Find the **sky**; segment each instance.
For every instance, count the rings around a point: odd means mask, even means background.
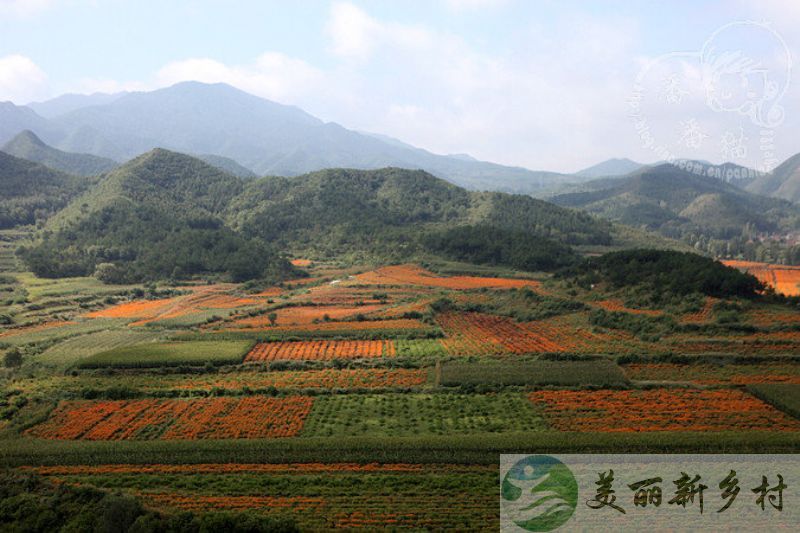
[[[0,0],[0,99],[21,105],[63,94],[152,90],[187,80],[228,83],[258,96],[297,106],[318,117],[357,130],[385,134],[437,153],[467,153],[480,159],[530,168],[572,172],[609,158],[624,157],[647,163],[672,158],[691,157],[716,162],[730,161],[766,171],[800,150],[800,78],[793,70],[794,52],[800,52],[800,2],[793,0],[656,1],[484,0],[302,0],[297,2],[228,0]]]

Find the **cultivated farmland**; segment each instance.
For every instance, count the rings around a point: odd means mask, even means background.
[[[551,278],[488,276],[489,266],[469,274],[462,265],[339,266],[316,260],[306,265],[311,275],[274,286],[247,287],[230,283],[108,288],[77,278],[58,283],[15,274],[14,294],[30,290],[29,302],[13,306],[13,324],[0,324],[0,352],[21,355],[22,368],[7,371],[0,407],[0,460],[21,475],[36,474],[46,483],[119,491],[160,512],[246,512],[312,529],[494,530],[497,521],[496,460],[505,451],[579,452],[796,451],[800,445],[796,384],[800,383],[798,312],[786,304],[693,296],[689,304],[638,302],[638,294],[584,288]]]

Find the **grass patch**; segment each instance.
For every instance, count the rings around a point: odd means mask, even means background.
[[[567,386],[593,385],[598,386],[624,386],[629,383],[619,366],[610,360],[600,359],[588,361],[558,361],[536,360],[521,362],[506,361],[469,363],[465,362],[453,362],[442,365],[440,384],[444,386],[478,386],[483,385],[506,386],[546,385]]]
[[[96,354],[77,363],[80,368],[101,368],[105,367],[124,368],[141,368],[167,366],[202,365],[209,363],[216,365],[239,364],[253,345],[253,341],[199,341],[195,342],[175,342],[144,344],[124,347]]]

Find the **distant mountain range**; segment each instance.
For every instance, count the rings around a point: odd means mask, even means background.
[[[795,202],[800,202],[800,153],[787,160],[776,168],[772,173],[764,175],[760,177],[747,186],[747,190],[753,193],[772,196],[789,200]]]
[[[295,107],[278,104],[246,93],[227,85],[184,82],[168,88],[149,92],[83,96],[70,94],[47,102],[32,104],[31,108],[3,104],[0,110],[0,143],[5,143],[24,130],[30,130],[46,143],[62,151],[90,154],[118,161],[126,161],[154,148],[160,147],[185,153],[222,156],[259,175],[296,175],[325,168],[351,168],[370,169],[390,166],[424,170],[469,189],[527,193],[545,186],[579,180],[574,176],[553,172],[537,171],[480,161],[464,155],[437,155],[384,136],[359,133],[333,123],[326,123]]]
[[[583,183],[600,178],[628,175],[644,168],[643,164],[627,159],[610,159],[573,174],[531,170],[480,161],[466,154],[437,155],[384,135],[352,131],[334,123],[326,123],[295,107],[283,105],[251,95],[227,85],[184,82],[171,87],[150,92],[82,95],[64,95],[49,101],[20,106],[0,102],[0,144],[15,141],[6,147],[9,152],[60,170],[86,175],[113,168],[111,162],[124,162],[157,147],[191,154],[237,176],[248,178],[266,175],[293,176],[327,168],[371,169],[393,167],[423,170],[470,190],[495,191],[529,194],[541,197],[584,190]],[[800,157],[795,157],[780,166],[774,173],[754,179],[750,177],[733,179],[730,183],[754,193],[800,202]],[[740,167],[727,163],[716,168],[723,169]],[[27,139],[17,137],[26,130]]]
[[[549,199],[558,205],[576,208],[628,225],[658,231],[671,237],[682,237],[693,232],[721,239],[726,239],[741,236],[746,227],[753,232],[795,231],[800,229],[800,207],[785,200],[753,194],[721,179],[695,174],[670,164],[662,164],[657,166],[645,167],[624,177],[598,179],[584,184],[581,191],[557,195]]]

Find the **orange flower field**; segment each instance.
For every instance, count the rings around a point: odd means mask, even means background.
[[[795,296],[800,295],[800,267],[770,264],[747,261],[726,260],[722,262],[728,266],[745,271],[753,275],[764,283],[773,287],[776,292],[789,296]]]
[[[157,316],[158,312],[171,304],[174,299],[161,299],[159,300],[143,300],[123,303],[115,305],[109,308],[96,311],[87,314],[87,318],[144,318]]]
[[[380,305],[364,305],[362,306],[311,306],[305,307],[301,306],[281,308],[275,311],[277,316],[276,325],[281,327],[317,325],[314,323],[329,320],[340,320],[354,317],[359,314],[364,314],[381,309]],[[259,316],[248,317],[237,319],[233,325],[247,328],[268,328],[273,327],[267,315],[257,315]]]
[[[320,360],[370,358],[385,356],[390,357],[396,355],[394,341],[359,341],[333,340],[331,341],[303,341],[259,343],[246,355],[245,362],[271,361],[278,360]]]
[[[517,322],[509,318],[477,313],[444,313],[437,316],[437,321],[448,336],[441,342],[451,355],[497,355],[507,353],[521,354],[530,353],[589,352],[595,350],[598,344],[608,347],[613,343],[627,343],[631,340],[630,335],[623,332],[611,335],[593,333],[587,328],[577,328],[564,322],[563,317],[531,322]]]
[[[800,422],[758,399],[742,391],[730,389],[702,390],[696,389],[654,389],[648,390],[554,390],[532,392],[527,396],[535,405],[543,410],[546,421],[555,429],[562,431],[599,432],[687,431],[800,431]]]
[[[62,401],[46,421],[26,431],[29,436],[47,439],[70,440],[93,440],[210,439],[290,437],[298,434],[312,406],[313,398],[299,396],[278,398],[262,397],[198,399],[194,400],[171,400],[151,399],[108,401]]]

